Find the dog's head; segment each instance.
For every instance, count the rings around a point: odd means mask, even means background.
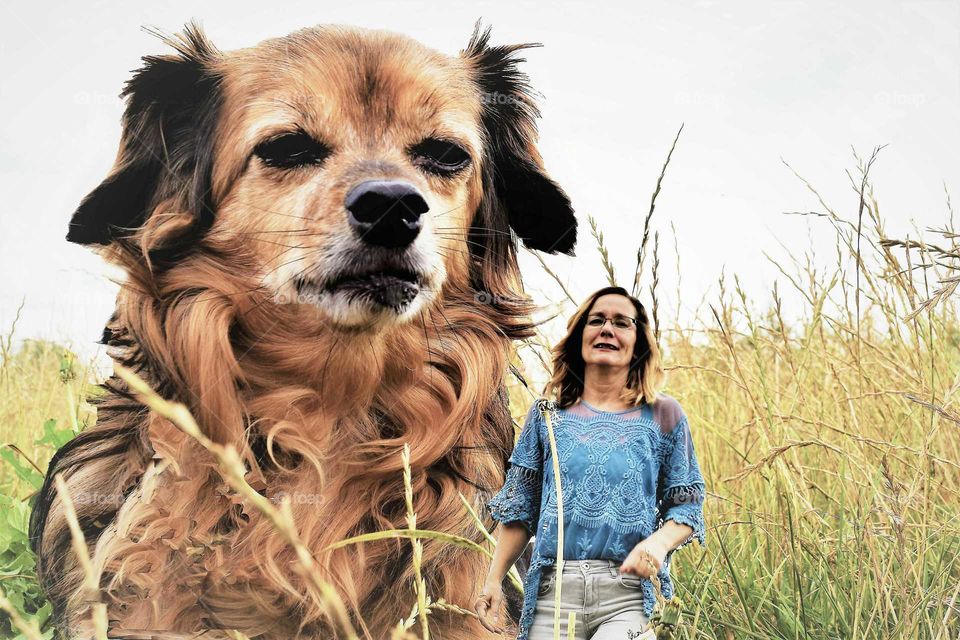
[[[397,34],[344,27],[311,28],[243,50],[220,53],[193,24],[182,35],[166,41],[177,49],[177,55],[148,56],[122,92],[127,99],[119,154],[111,174],[83,201],[71,220],[67,240],[82,244],[105,245],[145,260],[153,270],[166,268],[206,249],[232,252],[225,264],[248,271],[254,287],[270,295],[273,302],[314,305],[326,319],[342,327],[366,327],[403,322],[429,303],[449,280],[476,291],[497,293],[497,285],[515,265],[515,237],[532,249],[573,254],[577,225],[566,194],[546,174],[535,146],[537,113],[525,75],[518,71],[515,52],[529,45],[491,47],[478,26],[464,51],[452,58]]]

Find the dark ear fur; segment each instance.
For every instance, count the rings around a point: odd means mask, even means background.
[[[144,56],[143,65],[126,84],[121,94],[126,100],[121,141],[115,165],[106,179],[83,200],[71,219],[66,240],[74,243],[106,245],[131,233],[140,227],[158,204],[172,198],[182,210],[192,212],[196,219],[195,229],[204,231],[212,222],[210,195],[213,139],[220,100],[217,76],[211,72],[209,64],[219,53],[195,23],[189,23],[181,36],[162,39],[177,51],[177,55]]]
[[[487,196],[498,199],[509,223],[526,247],[552,253],[560,252],[574,256],[577,223],[569,199],[562,189],[546,175],[536,148],[536,119],[540,114],[534,102],[528,79],[516,66],[523,60],[512,55],[518,50],[541,45],[527,44],[489,47],[490,26],[481,33],[479,21],[462,56],[473,60],[484,106],[483,121],[488,149],[486,182]],[[484,219],[483,214],[496,216],[488,203],[481,207],[481,223],[489,227],[502,228],[491,224],[497,220]]]

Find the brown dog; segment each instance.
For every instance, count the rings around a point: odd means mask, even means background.
[[[523,294],[515,255],[518,236],[528,248],[573,254],[577,227],[567,196],[545,173],[535,143],[536,108],[515,52],[530,45],[488,46],[489,32],[477,30],[459,57],[445,56],[397,34],[344,27],[310,28],[239,51],[219,52],[194,25],[169,42],[177,54],[148,57],[126,86],[122,138],[114,170],[81,204],[70,222],[68,241],[92,246],[128,272],[103,339],[115,360],[134,369],[165,397],[186,403],[209,438],[238,448],[249,470],[248,481],[269,498],[288,495],[300,534],[347,606],[354,625],[369,637],[384,639],[415,603],[410,540],[398,539],[326,549],[345,537],[406,525],[400,451],[409,442],[418,527],[484,540],[458,499],[461,492],[492,526],[481,505],[501,485],[514,434],[503,383],[512,340],[532,335],[529,298]],[[210,456],[166,420],[146,410],[115,377],[98,403],[98,421],[56,454],[33,513],[31,532],[42,583],[68,638],[92,637],[88,599],[53,476],[62,473],[77,511],[109,611],[112,637],[165,637],[205,629],[238,629],[251,638],[340,637],[337,627],[307,594],[290,548],[266,519],[228,489]],[[428,539],[421,565],[429,596],[469,609],[489,560],[474,551]],[[436,607],[429,612],[433,635],[444,640],[489,637],[475,618]]]

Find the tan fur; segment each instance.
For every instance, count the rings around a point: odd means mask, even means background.
[[[441,55],[399,35],[337,27],[309,30],[224,55],[212,63],[223,76],[223,114],[217,125],[212,197],[217,216],[196,250],[164,270],[150,262],[151,251],[190,231],[194,218],[176,195],[156,207],[131,242],[111,244],[101,254],[129,272],[119,295],[112,331],[130,342],[113,348],[114,357],[140,364],[140,374],[164,395],[187,404],[209,437],[240,449],[249,468],[248,481],[270,498],[282,493],[312,497],[310,502],[292,504],[300,534],[368,637],[384,638],[415,602],[409,540],[389,540],[329,551],[325,547],[352,535],[405,525],[400,450],[409,443],[418,527],[484,540],[457,497],[461,493],[480,510],[485,495],[449,474],[447,464],[486,488],[500,488],[513,433],[501,387],[513,337],[526,335],[531,305],[522,290],[514,257],[496,272],[484,264],[490,295],[516,302],[510,309],[477,303],[465,233],[483,195],[484,138],[470,60]],[[89,540],[114,631],[144,629],[175,633],[212,628],[240,630],[251,638],[336,637],[291,565],[295,556],[267,520],[228,490],[210,456],[176,428],[123,396],[123,387],[115,378],[90,434],[98,437],[72,455],[93,455],[94,461],[73,467],[66,481],[74,497],[83,492],[117,496],[117,505],[77,503],[81,521],[93,521],[101,510],[108,520]],[[331,319],[311,304],[277,304],[278,296],[294,295],[290,278],[348,231],[342,212],[345,192],[360,177],[403,177],[428,193],[436,223],[448,232],[435,232],[429,299],[407,323],[377,321],[348,330],[332,330]],[[279,180],[245,164],[257,139],[294,121],[337,147],[320,184],[307,173]],[[429,540],[424,544],[423,571],[429,594],[469,609],[489,563],[486,556]],[[465,140],[477,161],[467,179],[446,182],[414,172],[404,155],[405,147],[431,129]],[[46,574],[47,595],[61,603],[70,637],[91,637],[78,565],[67,557],[61,575]],[[431,615],[432,637],[448,640],[491,637],[473,617],[437,612]],[[48,564],[67,534],[62,505],[54,498],[42,533],[41,564]],[[249,443],[256,435],[268,439],[271,462],[259,466]],[[376,82],[370,100],[358,99],[365,65]]]

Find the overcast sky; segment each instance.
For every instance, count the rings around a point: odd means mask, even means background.
[[[810,180],[838,213],[855,220],[858,201],[843,170],[856,168],[850,147],[867,156],[875,145],[887,144],[871,174],[892,237],[948,222],[944,185],[957,197],[960,96],[960,5],[957,1],[757,2],[447,2],[344,2],[167,2],[7,3],[0,11],[0,185],[6,206],[0,218],[0,332],[6,333],[21,298],[27,300],[17,336],[59,338],[90,355],[116,294],[98,257],[64,240],[70,213],[109,170],[117,149],[122,108],[117,95],[142,55],[167,51],[142,25],[173,32],[195,17],[220,49],[238,48],[317,23],[342,23],[398,31],[452,56],[464,46],[478,17],[493,27],[492,43],[542,42],[544,47],[527,51],[525,69],[542,96],[541,149],[548,171],[570,193],[582,225],[577,257],[548,260],[579,297],[606,283],[585,216],[594,215],[603,230],[620,279],[629,287],[642,225],[661,165],[680,125],[685,125],[657,202],[654,225],[660,232],[660,299],[670,317],[675,314],[677,278],[681,277],[680,319],[685,322],[717,296],[720,269],[739,275],[751,298],[764,307],[776,277],[791,314],[801,306],[763,251],[786,263],[788,253],[814,252],[820,264],[835,264],[834,234],[823,220],[783,214],[820,209],[814,197],[782,161]],[[559,290],[528,254],[521,261],[528,287],[541,303],[559,297]],[[673,243],[681,253],[678,272]]]

